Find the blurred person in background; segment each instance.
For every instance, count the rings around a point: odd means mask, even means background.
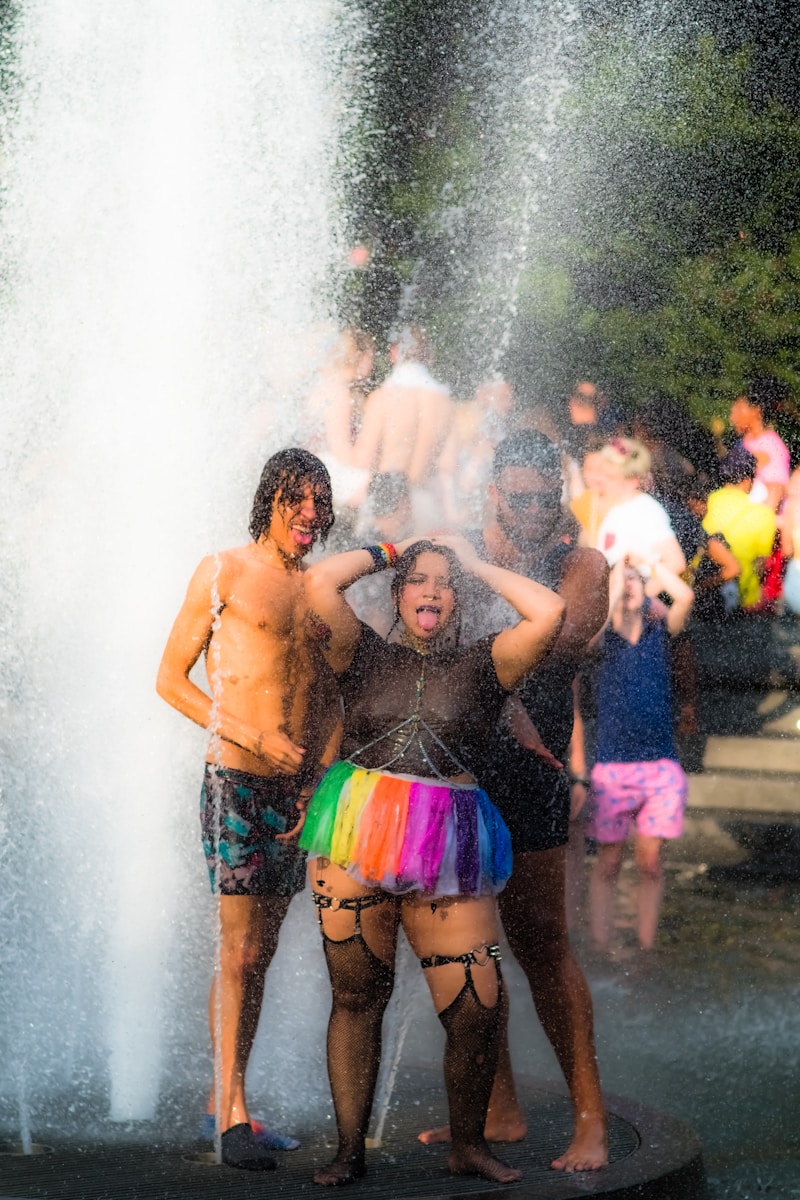
[[[602,443],[589,448],[580,463],[570,459],[567,465],[569,485],[569,508],[581,528],[581,544],[597,547],[600,525],[613,503],[606,495],[606,481],[608,473],[605,460],[601,453]]]
[[[612,567],[632,552],[642,558],[661,560],[672,573],[681,574],[686,568],[686,561],[665,509],[644,489],[651,472],[651,455],[643,444],[633,439],[618,437],[605,444],[599,452],[604,467],[603,493],[608,509],[598,528],[596,544]]]
[[[404,541],[411,533],[411,492],[408,478],[403,472],[388,472],[375,475],[369,483],[367,499],[360,515],[357,531],[359,536],[369,543],[382,543],[393,544]],[[356,581],[346,593],[347,602],[352,607],[358,618],[383,637],[388,636],[394,617],[390,581],[386,574],[378,572],[363,577]]]
[[[466,531],[482,529],[487,514],[488,496],[487,490],[492,474],[492,465],[496,446],[506,435],[514,405],[512,386],[499,375],[481,382],[472,401],[454,407],[453,425],[440,459],[445,506],[445,520],[454,527]]]
[[[800,615],[800,469],[796,469],[789,478],[785,501],[777,518],[783,551],[787,560],[786,571],[783,583],[783,596],[786,607],[794,615]]]
[[[730,423],[746,450],[756,457],[756,472],[750,496],[753,503],[765,503],[776,513],[785,494],[790,474],[790,457],[788,447],[771,425],[786,399],[787,389],[782,382],[770,377],[762,377],[753,381],[745,394],[739,396],[733,403],[730,414]]]
[[[689,786],[678,760],[673,733],[669,640],[683,631],[692,608],[693,592],[660,558],[631,553],[617,563],[612,573],[609,625],[600,641],[602,656],[599,670],[595,762],[591,774],[591,805],[586,834],[597,842],[597,858],[590,882],[590,921],[594,945],[601,953],[609,950],[613,925],[614,894],[631,826],[635,823],[635,857],[637,872],[638,939],[640,948],[649,952],[654,946],[664,890],[663,840],[680,837]],[[650,580],[673,601],[669,608],[645,595],[645,580]]]
[[[354,447],[359,399],[356,388],[371,374],[374,358],[374,343],[370,335],[354,327],[347,327],[337,336],[315,378],[305,403],[306,431],[303,445],[323,461],[329,472],[333,493],[334,511],[340,518],[345,512],[352,516],[365,498],[368,479],[367,471],[357,463]]]
[[[707,533],[702,524],[708,510],[708,497],[714,487],[706,474],[697,474],[685,482],[683,505],[699,527],[699,533],[694,535],[692,540],[696,540],[696,550],[692,555],[689,540],[681,540],[688,562],[686,577],[695,594],[693,616],[701,620],[713,621],[722,619],[725,614],[724,594],[734,593],[738,598],[738,581],[742,567],[722,533]],[[680,530],[684,524],[679,521],[675,526]]]
[[[612,403],[597,385],[588,380],[578,380],[568,398],[563,431],[563,442],[568,453],[575,457],[580,457],[588,440],[595,438],[606,439],[622,431],[625,423],[622,411]]]
[[[788,389],[782,381],[766,376],[755,379],[750,385],[746,394],[737,398],[732,407],[730,417],[732,428],[741,436],[744,447],[756,457],[757,470],[750,496],[753,503],[766,503],[775,513],[779,510],[786,492],[790,471],[789,449],[771,425],[784,405],[788,395]],[[774,615],[776,602],[781,595],[786,562],[778,531],[771,551],[764,562],[759,609],[764,615]]]
[[[449,388],[435,379],[430,370],[433,358],[424,330],[417,326],[410,326],[403,329],[391,345],[390,356],[393,367],[388,377],[367,399],[362,427],[355,445],[354,456],[357,465],[366,470],[369,476],[398,471],[406,474],[410,483],[415,528],[429,529],[440,523],[443,510],[443,490],[441,481],[440,458],[453,423],[454,409]]]
[[[761,598],[761,580],[765,561],[772,551],[777,527],[775,514],[769,504],[751,503],[750,496],[757,469],[757,459],[739,442],[719,464],[719,477],[723,485],[708,496],[707,511],[702,523],[708,535],[722,535],[741,567],[738,579],[738,605],[727,601],[726,608],[730,611],[737,607],[744,611],[755,610]]]

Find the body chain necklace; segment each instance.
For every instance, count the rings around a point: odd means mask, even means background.
[[[421,668],[416,682],[414,711],[411,715],[398,724],[360,748],[348,757],[347,761],[358,767],[357,759],[368,750],[403,730],[408,729],[408,734],[395,754],[388,760],[378,766],[367,769],[379,771],[387,770],[402,757],[415,741],[425,762],[435,777],[445,783],[450,783],[449,779],[439,771],[431,759],[421,739],[421,731],[425,731],[436,745],[443,751],[460,772],[466,774],[471,774],[441,740],[420,714],[421,706],[426,684],[426,656],[421,655]]]

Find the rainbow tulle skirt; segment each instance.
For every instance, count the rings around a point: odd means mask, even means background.
[[[399,894],[418,891],[435,896],[496,894],[503,888],[512,871],[511,837],[499,812],[482,789],[411,776],[362,769],[342,760],[328,770],[311,799],[299,845],[311,855],[326,857],[364,885]]]

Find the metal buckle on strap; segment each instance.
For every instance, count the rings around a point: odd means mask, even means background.
[[[434,955],[420,960],[421,967],[425,969],[445,965],[459,963],[465,966],[472,965],[485,966],[491,958],[498,962],[502,960],[499,944],[495,944],[474,950],[455,956],[448,956]]]
[[[328,896],[318,892],[312,892],[313,901],[318,909],[329,909],[334,912],[342,909],[346,911],[353,911],[357,912],[364,908],[368,908],[391,899],[390,895],[383,893],[370,893],[364,896],[343,898]]]

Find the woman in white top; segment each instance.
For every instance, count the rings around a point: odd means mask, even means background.
[[[645,489],[651,466],[650,453],[643,444],[632,439],[619,437],[611,440],[598,452],[604,463],[603,485],[604,499],[609,508],[598,529],[594,544],[605,556],[611,567],[631,553],[649,560],[662,561],[668,570],[680,575],[686,568],[685,558],[673,530],[666,510]]]

